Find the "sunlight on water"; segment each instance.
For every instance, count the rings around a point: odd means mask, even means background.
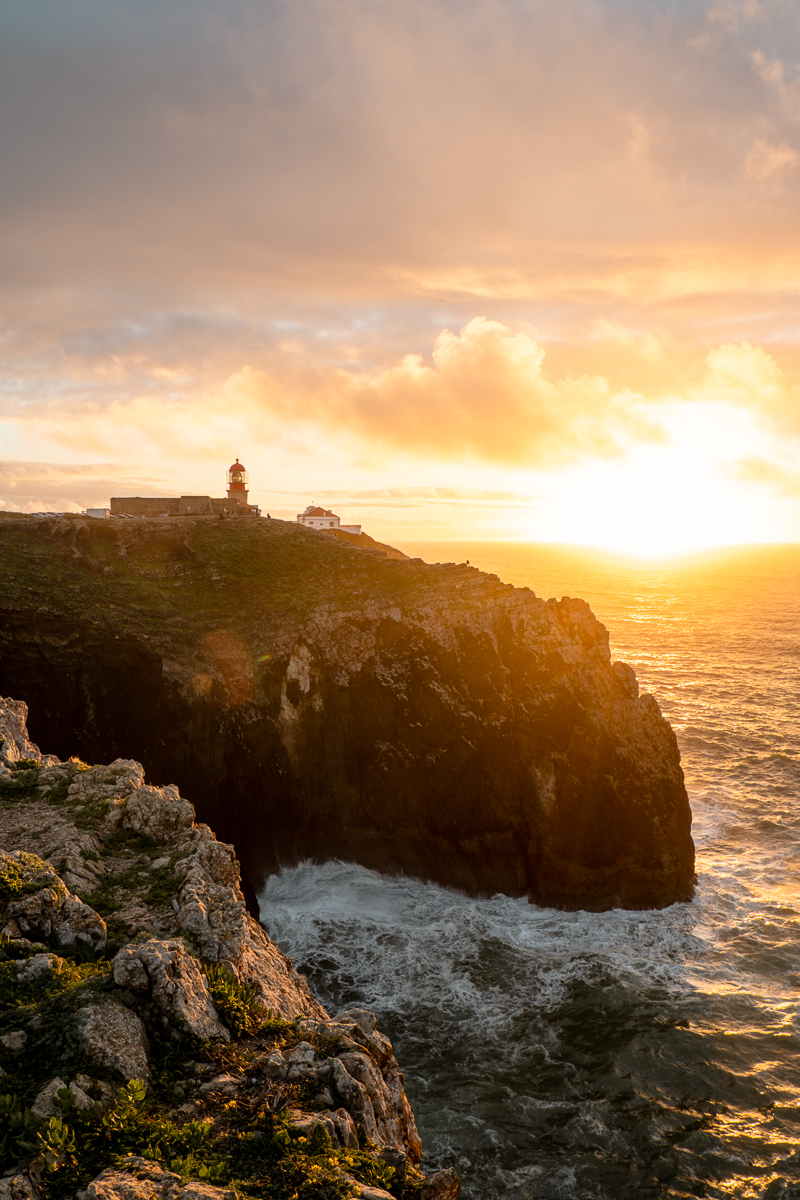
[[[800,1196],[800,692],[800,547],[758,547],[680,563],[636,565],[563,547],[460,544],[403,549],[432,561],[465,561],[544,596],[583,596],[610,631],[612,655],[630,662],[677,730],[695,821],[699,882],[695,901],[659,912],[561,913],[502,896],[479,901],[405,878],[384,878],[351,864],[304,865],[269,880],[262,898],[262,918],[330,1009],[358,1001],[377,1011],[404,1068],[430,1166],[456,1165],[470,1200],[501,1198],[758,1197],[768,1200]]]

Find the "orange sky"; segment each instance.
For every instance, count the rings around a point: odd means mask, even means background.
[[[800,202],[800,26],[793,0],[325,0],[127,1],[0,0],[0,507],[25,511],[104,505],[112,494],[222,493],[226,465],[238,454],[250,470],[253,499],[274,514],[291,516],[315,499],[386,540],[495,537],[564,541],[655,554],[729,542],[800,540]]]

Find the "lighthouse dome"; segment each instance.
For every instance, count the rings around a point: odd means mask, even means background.
[[[245,471],[244,465],[239,462],[238,457],[236,461],[229,469],[229,472],[236,472],[240,473]]]

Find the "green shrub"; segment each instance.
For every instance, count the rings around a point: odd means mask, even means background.
[[[256,988],[252,985],[242,985],[228,969],[218,964],[203,964],[202,968],[207,980],[209,991],[220,1018],[236,1038],[254,1031],[262,1026],[268,1018],[267,1010],[256,999]]]
[[[0,1091],[0,1172],[4,1173],[18,1163],[29,1161],[37,1148],[37,1134],[41,1123],[30,1110],[24,1107],[17,1096]]]
[[[32,853],[23,852],[15,859],[5,856],[0,861],[0,901],[14,899],[36,892],[45,887],[56,886],[57,876],[51,865]]]

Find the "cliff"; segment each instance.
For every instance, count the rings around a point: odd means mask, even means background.
[[[500,891],[563,907],[657,907],[691,897],[694,875],[691,817],[675,737],[652,697],[639,695],[633,670],[611,660],[607,632],[581,600],[546,601],[469,567],[401,560],[281,521],[223,522],[208,518],[105,522],[82,518],[41,519],[0,515],[0,689],[29,701],[35,737],[62,753],[102,762],[135,751],[151,779],[176,781],[218,835],[235,844],[248,885],[256,889],[282,863],[337,857],[385,871],[402,871],[479,894]]]
[[[426,1179],[418,1169],[421,1147],[397,1062],[373,1015],[355,1007],[330,1018],[262,928],[247,914],[233,848],[218,841],[174,786],[149,787],[140,764],[123,758],[101,767],[42,755],[27,737],[25,703],[0,699],[0,1195],[3,1200],[72,1196],[85,1200],[231,1200],[235,1195],[300,1200],[360,1196],[367,1200],[456,1200],[461,1184],[451,1171]]]

